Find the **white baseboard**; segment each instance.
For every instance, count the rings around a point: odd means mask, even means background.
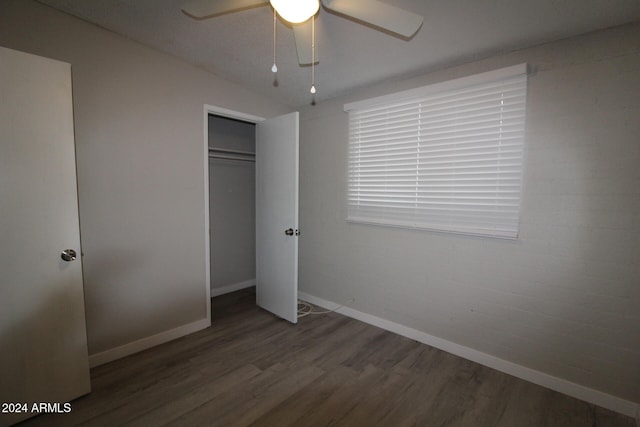
[[[632,417],[640,418],[640,406],[636,403],[614,396],[529,368],[490,355],[428,334],[423,332],[391,321],[325,300],[300,291],[298,295],[300,299],[324,308],[364,322],[442,350],[455,355],[533,383],[602,407]]]
[[[206,328],[211,325],[210,319],[203,319],[198,321],[169,330],[111,349],[98,353],[93,354],[89,356],[89,363],[90,367],[95,367],[127,356],[167,342],[198,331]]]
[[[251,279],[249,280],[221,287],[211,288],[211,297],[213,297],[233,292],[250,287],[256,286],[256,279]]]

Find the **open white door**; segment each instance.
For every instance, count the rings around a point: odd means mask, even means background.
[[[258,305],[280,317],[293,323],[297,323],[298,253],[298,150],[299,114],[296,112],[263,121],[256,124],[256,292]]]
[[[0,47],[0,242],[0,401],[7,412],[0,413],[0,426],[6,426],[35,415],[33,403],[58,403],[61,412],[70,410],[63,404],[90,391],[79,230],[70,64],[60,62]],[[4,404],[20,404],[5,408]]]

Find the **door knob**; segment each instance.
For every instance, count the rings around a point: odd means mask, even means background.
[[[62,251],[60,256],[62,260],[69,262],[74,260],[77,258],[77,254],[75,250],[71,249],[66,249]]]
[[[288,236],[292,236],[294,234],[294,230],[292,228],[288,228],[290,229],[285,230],[285,234]]]

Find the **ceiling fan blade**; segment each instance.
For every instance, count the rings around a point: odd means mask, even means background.
[[[182,10],[184,13],[193,18],[202,19],[229,13],[259,6],[263,6],[269,4],[269,0],[188,0],[183,5]]]
[[[410,38],[416,33],[423,23],[423,17],[414,13],[381,2],[377,0],[321,0],[324,7],[332,11],[372,25],[406,38]]]
[[[297,52],[298,62],[301,65],[310,65],[312,62],[312,26],[311,19],[303,23],[292,25]],[[318,63],[318,50],[316,45],[315,59],[315,63]]]

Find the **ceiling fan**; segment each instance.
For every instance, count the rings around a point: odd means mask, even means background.
[[[260,6],[271,5],[281,17],[291,23],[293,28],[299,65],[307,65],[318,61],[317,56],[313,56],[310,47],[312,40],[312,32],[311,17],[317,13],[319,6],[318,0],[309,0],[312,5],[305,15],[300,18],[291,18],[282,7],[292,5],[298,6],[305,2],[298,0],[187,0],[182,9],[184,13],[193,18],[204,19]],[[394,6],[389,5],[377,0],[321,0],[322,6],[329,11],[362,23],[370,25],[382,31],[387,32],[405,39],[409,39],[416,33],[423,23],[423,17]]]

